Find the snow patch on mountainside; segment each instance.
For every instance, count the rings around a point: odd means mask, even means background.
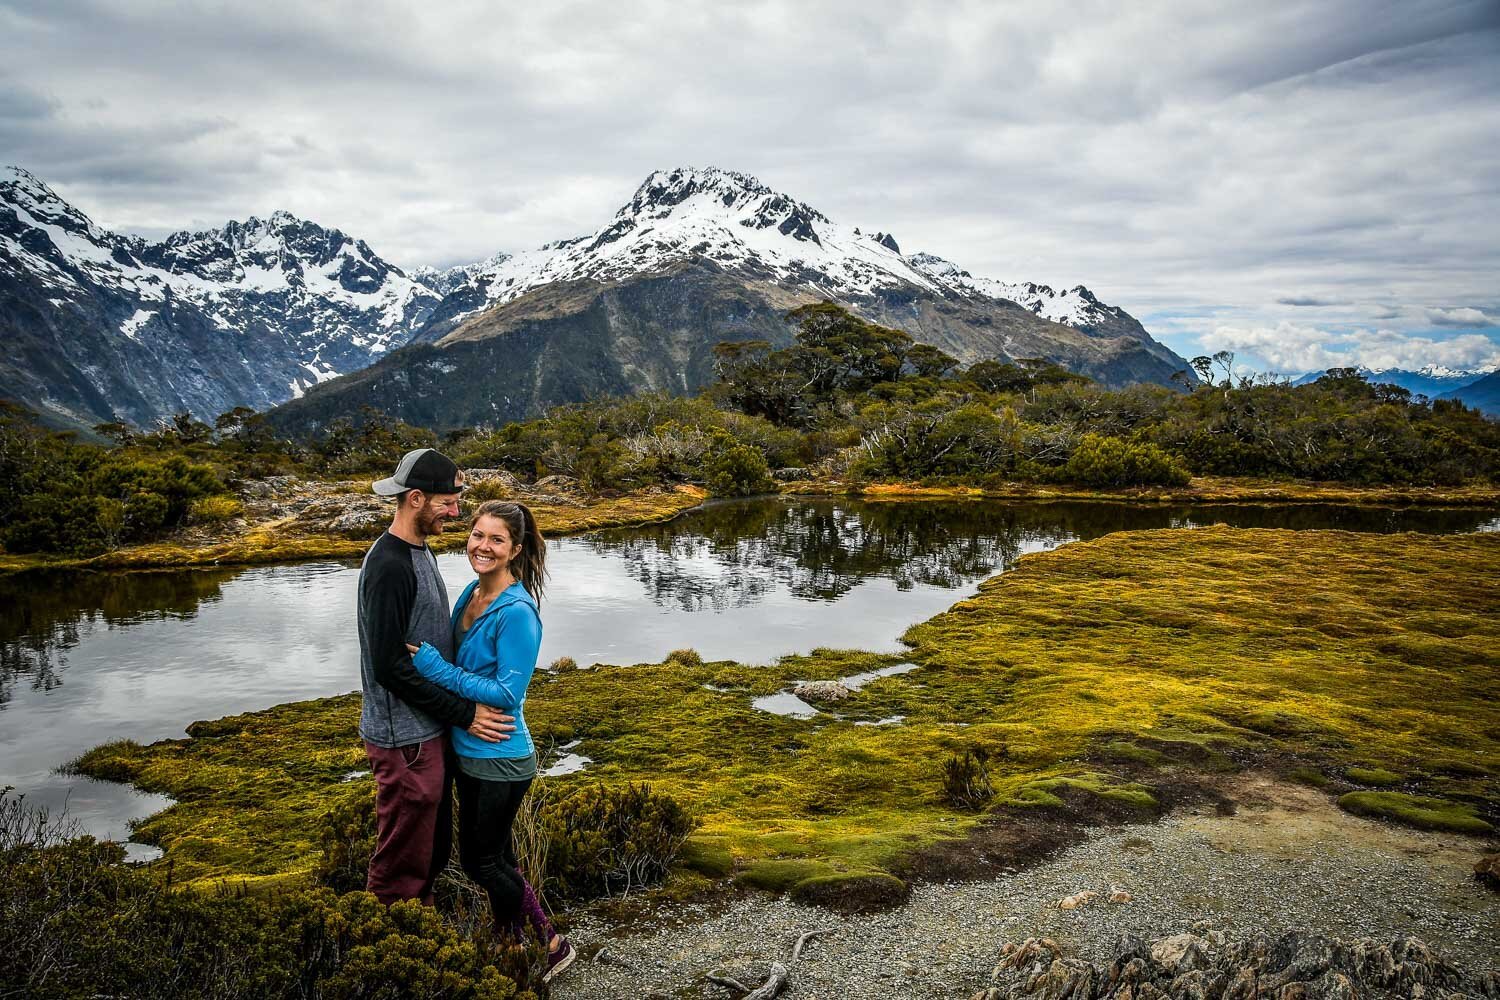
[[[156,312],[138,309],[133,315],[122,323],[120,329],[124,335],[139,342],[138,332],[142,326],[152,318]]]

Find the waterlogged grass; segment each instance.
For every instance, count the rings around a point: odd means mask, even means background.
[[[684,867],[714,878],[732,873],[741,883],[835,899],[838,883],[890,899],[887,876],[924,849],[949,850],[982,825],[1151,817],[1181,783],[1253,763],[1341,792],[1359,775],[1376,785],[1375,760],[1409,792],[1356,792],[1339,800],[1348,809],[1407,823],[1484,833],[1500,815],[1500,536],[1373,535],[1219,528],[1119,533],[1023,558],[1015,570],[984,583],[977,595],[908,630],[909,652],[896,656],[827,649],[764,666],[708,661],[680,651],[662,663],[565,669],[536,678],[526,713],[543,748],[576,740],[593,765],[556,783],[648,781],[690,805],[701,823],[683,856]],[[355,731],[358,698],[352,694],[196,725],[189,740],[104,746],[83,757],[80,770],[168,793],[179,803],[141,825],[142,838],[160,844],[188,879],[303,872],[316,857],[318,817],[348,794],[369,794],[369,779],[343,780],[365,766]],[[811,720],[778,717],[751,708],[752,698],[786,689],[797,680],[834,678],[908,661],[920,669],[873,681]],[[954,754],[983,750],[994,798],[986,813],[959,810],[944,799],[943,764]],[[901,724],[864,725],[898,716]]]

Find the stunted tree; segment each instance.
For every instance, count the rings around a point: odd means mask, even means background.
[[[957,360],[936,347],[927,344],[915,343],[906,353],[906,363],[918,377],[942,378],[958,366]]]

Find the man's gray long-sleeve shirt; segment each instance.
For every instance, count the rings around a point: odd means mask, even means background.
[[[430,643],[451,663],[454,651],[447,592],[432,551],[425,545],[411,545],[387,531],[372,545],[362,564],[358,589],[358,628],[361,650],[363,704],[359,730],[363,739],[384,749],[410,745],[440,735],[446,726],[469,727],[474,719],[475,704],[429,682],[416,671],[406,644]]]

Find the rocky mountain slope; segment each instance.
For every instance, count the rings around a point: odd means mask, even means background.
[[[768,188],[748,175],[710,168],[654,172],[610,221],[591,235],[451,270],[417,275],[445,296],[411,349],[393,354],[356,376],[320,387],[276,413],[283,426],[316,426],[368,404],[416,423],[445,427],[497,423],[534,414],[549,405],[597,395],[655,389],[692,393],[710,382],[713,344],[728,340],[765,339],[779,345],[791,342],[792,330],[781,318],[787,309],[816,300],[834,300],[871,320],[896,327],[969,363],[984,357],[1050,359],[1114,386],[1141,381],[1165,383],[1188,366],[1121,309],[1105,305],[1082,286],[1060,292],[1039,284],[1012,284],[974,276],[940,257],[924,253],[904,255],[893,235],[838,225],[812,207]]]
[[[0,361],[4,394],[63,426],[85,426],[115,418],[146,426],[162,416],[186,410],[206,421],[238,404],[264,409],[300,394],[307,387],[362,368],[394,346],[404,344],[440,302],[441,296],[379,257],[365,242],[283,213],[196,233],[180,232],[156,243],[103,230],[24,169],[0,167],[0,338],[8,347]]]

